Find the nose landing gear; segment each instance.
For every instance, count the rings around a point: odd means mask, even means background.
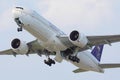
[[[15,21],[19,27],[20,28],[17,28],[18,33],[19,32],[22,31],[22,26],[24,25],[20,20],[19,18],[15,18]]]

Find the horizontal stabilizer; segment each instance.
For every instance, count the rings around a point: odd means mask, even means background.
[[[99,66],[104,69],[109,68],[120,68],[120,64],[100,64]]]
[[[79,68],[79,69],[74,70],[73,72],[76,73],[85,72],[89,70],[84,70]]]

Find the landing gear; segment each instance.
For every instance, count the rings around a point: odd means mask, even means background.
[[[68,59],[74,62],[80,63],[78,62],[80,62],[80,59],[75,56],[73,56],[69,55]]]
[[[17,28],[18,33],[19,32],[22,31],[22,26],[24,25],[20,20],[19,18],[16,18],[14,19],[17,24],[19,27],[20,28]]]
[[[22,31],[22,27],[18,28],[17,29],[18,32]]]
[[[50,66],[53,64],[55,64],[55,61],[50,58],[47,59],[49,60],[44,60],[44,63]]]

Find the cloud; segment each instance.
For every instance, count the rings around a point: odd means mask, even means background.
[[[83,30],[87,31],[87,30],[91,29],[95,29],[99,27],[99,25],[103,23],[104,21],[108,21],[112,19],[113,13],[112,6],[112,2],[108,0],[40,0],[42,1],[37,1],[36,5],[33,6],[36,10],[38,12],[40,11],[41,14],[51,22],[57,26],[61,29],[65,31],[65,32],[68,31],[68,32],[74,29]],[[14,25],[13,22],[14,22],[12,18],[11,9],[7,10],[9,9],[7,7],[0,15],[1,19],[0,27],[5,28],[10,27]],[[8,6],[12,8],[13,7],[12,4]],[[8,3],[9,2],[6,2],[6,6]],[[16,2],[14,1],[12,2],[14,2],[13,4]],[[32,5],[28,6],[30,5],[27,6],[30,7]],[[67,29],[69,28],[70,30]],[[35,3],[34,1],[33,3]],[[30,3],[31,5],[31,2]]]
[[[73,29],[75,29],[77,26],[77,29],[82,29],[84,30],[89,29],[87,30],[97,28],[100,23],[104,20],[110,20],[113,18],[111,17],[113,12],[112,11],[112,2],[111,2],[108,0],[49,0],[49,1],[47,0],[46,3],[48,5],[48,9],[46,13],[42,14],[45,16],[47,16],[48,19],[58,26],[62,26],[60,28],[68,30],[68,28]]]

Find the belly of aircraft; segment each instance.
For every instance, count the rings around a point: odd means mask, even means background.
[[[49,26],[45,24],[44,24],[41,22],[33,18],[29,17],[28,18],[27,16],[22,19],[22,20],[24,24],[24,29],[28,31],[29,32],[39,40],[40,45],[44,47],[46,49],[50,51],[61,51],[66,49],[68,47],[64,46],[64,43],[63,45],[57,37],[56,38],[57,33],[55,33],[55,32],[50,29],[52,28],[49,28]]]

